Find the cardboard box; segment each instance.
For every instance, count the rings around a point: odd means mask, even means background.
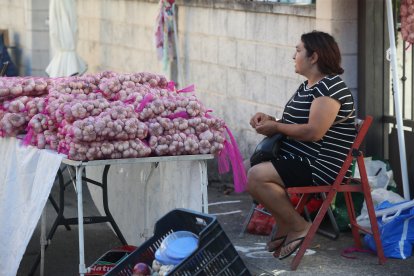
[[[10,47],[9,33],[7,29],[0,29],[0,36],[3,35],[3,38],[4,44],[6,47]]]

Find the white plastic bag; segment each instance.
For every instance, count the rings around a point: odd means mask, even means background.
[[[387,201],[393,204],[396,203],[404,201],[404,198],[403,198],[398,194],[394,192],[387,190],[383,188],[378,188],[371,191],[372,201],[373,199],[374,208],[378,207],[377,206],[385,201]],[[366,203],[364,200],[363,206],[361,210],[361,214],[357,217],[357,223],[363,227],[370,229],[371,225],[369,220],[368,213]]]
[[[380,160],[374,160],[370,157],[366,157],[368,158],[364,158],[364,161],[368,177],[368,179],[371,189],[383,188],[386,189],[390,183],[393,183],[393,174],[392,170],[387,171],[387,167],[386,163]],[[354,177],[359,179],[360,175],[358,166],[355,167]]]

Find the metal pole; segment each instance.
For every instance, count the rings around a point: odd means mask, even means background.
[[[79,274],[81,275],[85,275],[87,271],[86,270],[85,264],[84,247],[84,236],[83,211],[83,207],[82,180],[82,172],[85,166],[81,165],[80,166],[76,166],[76,188],[77,196],[78,218],[78,223],[79,245]]]
[[[401,109],[399,92],[397,68],[397,58],[395,40],[394,28],[394,24],[392,12],[392,5],[391,0],[386,0],[387,8],[387,17],[389,34],[390,46],[392,76],[394,89],[394,94],[393,92],[395,107],[395,113],[397,124],[397,130],[399,146],[399,150],[401,170],[404,197],[406,200],[410,200],[409,186],[407,168],[406,155],[405,142],[403,128],[403,123]]]
[[[202,204],[202,212],[207,214],[209,213],[208,208],[208,192],[207,188],[208,184],[207,167],[207,163],[206,160],[201,160],[199,161],[198,162],[199,166],[199,170],[201,179],[201,184]]]
[[[46,236],[46,206],[45,206],[42,213],[41,218],[41,233],[40,237],[41,251],[40,270],[40,276],[44,276],[45,275],[44,273],[45,261],[44,263],[45,257],[45,246],[47,245]]]

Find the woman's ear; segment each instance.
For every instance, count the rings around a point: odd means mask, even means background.
[[[310,58],[311,64],[316,64],[318,60],[319,56],[318,56],[317,52],[313,52]]]

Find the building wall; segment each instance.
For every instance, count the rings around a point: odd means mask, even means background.
[[[294,52],[294,46],[298,43],[301,33],[313,30],[315,26],[314,9],[304,8],[298,16],[296,7],[276,13],[257,12],[237,10],[190,7],[180,7],[179,15],[180,45],[182,49],[185,77],[188,83],[194,83],[198,86],[199,96],[207,106],[211,107],[219,117],[224,118],[236,137],[243,155],[247,157],[253,151],[257,141],[261,139],[250,127],[249,122],[252,115],[260,111],[280,117],[285,103],[297,87],[301,78],[294,73],[294,65],[292,57]],[[194,24],[194,20],[199,20],[202,24]]]
[[[11,47],[9,50],[13,60],[19,68],[20,75],[46,76],[44,71],[49,61],[49,36],[47,22],[49,0],[0,0],[0,29],[8,29]]]
[[[293,53],[302,33],[317,29],[332,33],[338,42],[343,54],[344,79],[354,93],[357,94],[357,0],[317,0],[315,5],[298,5],[251,1],[205,0],[176,0],[178,11],[177,19],[179,63],[183,73],[183,80],[179,87],[195,84],[198,96],[206,106],[214,110],[213,114],[224,119],[237,139],[243,156],[247,158],[261,137],[252,130],[248,123],[251,116],[256,112],[260,111],[280,117],[285,103],[303,79],[294,73]],[[164,74],[175,80],[174,70],[164,73],[162,63],[157,60],[154,42],[155,21],[159,9],[158,0],[76,0],[77,4],[79,34],[78,53],[87,62],[89,74],[111,69],[118,72],[149,71]],[[8,7],[0,10],[0,28],[5,27],[11,29],[14,43],[20,46],[24,58],[22,66],[27,74],[42,75],[48,63],[48,48],[49,42],[45,23],[49,0],[37,0],[21,1],[0,0],[1,7]],[[13,16],[5,10],[9,9],[18,16]]]
[[[157,1],[140,1],[122,0],[118,1],[108,0],[78,0],[77,2],[79,35],[78,52],[83,59],[88,63],[88,72],[93,73],[105,70],[111,70],[119,72],[148,71],[162,73],[162,67],[155,54],[153,32],[158,9]]]
[[[357,10],[358,0],[316,0],[316,29],[331,33],[336,39],[340,47],[342,55],[342,64],[345,71],[343,78],[353,93],[355,100],[357,100],[358,76],[358,25],[358,14]]]

